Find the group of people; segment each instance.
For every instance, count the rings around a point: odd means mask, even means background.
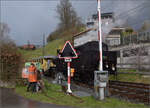
[[[26,77],[28,80],[27,92],[31,91],[30,90],[30,87],[32,87],[32,91],[33,93],[36,92],[41,88],[43,87],[41,87],[42,85],[42,79],[41,81],[42,72],[39,72],[41,71],[37,69],[34,63],[31,63],[29,67],[25,69],[27,70],[26,71],[28,75],[26,75]]]

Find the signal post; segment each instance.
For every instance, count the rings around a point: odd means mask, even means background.
[[[107,88],[108,85],[107,82],[108,84],[108,71],[103,71],[103,59],[102,44],[102,35],[101,22],[102,24],[101,19],[101,11],[100,0],[97,0],[97,5],[98,3],[97,8],[98,24],[98,33],[99,49],[99,70],[94,72],[94,84],[95,94],[95,98],[96,98],[100,100],[104,100],[105,95],[109,94],[107,93],[106,93],[108,90],[106,89],[106,92],[105,91],[105,89],[104,88]]]
[[[67,67],[68,81],[68,86],[67,93],[72,93],[71,88],[71,84],[70,83],[71,79],[70,75],[71,76],[70,72],[71,66],[70,67],[72,60],[73,59],[74,59],[78,57],[78,56],[75,50],[69,41],[65,41],[67,42],[65,43],[63,48],[62,49],[59,55],[60,60],[61,59],[64,59],[65,62],[67,62]]]

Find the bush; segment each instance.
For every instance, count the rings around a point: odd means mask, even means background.
[[[17,46],[16,48],[15,44],[11,43],[10,44],[2,43],[4,44],[0,44],[0,50],[1,48],[0,57],[0,79],[5,82],[10,82],[15,83],[19,78],[20,80],[21,73],[22,61],[22,57],[20,53],[18,51]]]

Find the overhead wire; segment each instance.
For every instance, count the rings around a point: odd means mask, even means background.
[[[148,2],[145,3],[141,5],[139,5],[127,11],[121,13],[114,17],[117,18],[123,17],[123,18],[127,16],[127,14],[133,12],[138,11],[140,8],[140,10],[145,8],[149,8],[147,7],[150,6],[150,4],[146,4]],[[144,6],[143,7],[144,4],[146,5]],[[133,14],[135,13],[131,13]],[[142,7],[141,8],[141,6],[142,6]]]
[[[126,21],[126,23],[133,14],[134,14],[136,14],[132,12],[134,12],[139,11],[143,9],[143,10],[149,7],[147,6],[150,6],[150,4],[148,4],[148,2],[145,2],[133,8],[123,12],[119,14],[118,13],[116,17],[115,15],[115,20],[121,19],[125,19]],[[137,22],[130,23],[130,25],[133,25],[131,26],[136,25],[142,23],[143,19]],[[127,13],[132,13],[132,14],[131,16]],[[149,17],[143,20],[148,20],[148,18],[150,18],[150,17]]]
[[[115,16],[115,20],[116,19],[122,18],[128,20],[130,16],[129,15],[125,15],[132,12],[138,11],[140,8],[140,10],[143,9],[148,8],[149,5],[150,7],[150,4],[147,4],[147,2],[145,2],[133,8],[121,13],[117,14],[117,16]],[[0,0],[1,1],[42,1],[40,0]],[[72,1],[79,1],[77,2],[82,1],[89,1],[94,2],[98,0],[69,0]],[[42,0],[45,1],[61,1],[59,0]],[[103,1],[113,1],[111,0],[100,0]],[[125,1],[123,0],[113,0],[116,1]],[[53,10],[57,9],[53,7],[53,9],[51,10]],[[139,0],[131,0],[133,1],[137,1]],[[146,0],[144,1],[148,1],[150,0]],[[105,9],[107,8],[102,8]],[[131,14],[133,15],[134,13]],[[130,0],[128,0],[130,1],[132,1]],[[143,6],[144,5],[146,6]]]
[[[150,19],[150,16],[148,17],[145,19],[145,18],[131,23],[128,23],[133,26],[134,26],[139,24],[146,20]],[[115,19],[115,20],[122,19],[124,19],[126,23],[127,22],[128,22],[131,16],[127,15],[126,16],[126,17],[121,18],[123,17],[118,18],[120,17],[116,18]],[[136,20],[135,16],[133,20],[132,18],[132,22],[134,19]],[[145,8],[147,8],[146,6]],[[137,11],[138,11],[138,10],[137,9]]]
[[[0,0],[1,1],[42,1],[40,0]],[[94,2],[98,0],[69,0],[72,1],[77,1],[78,2],[83,1],[87,1]],[[60,0],[41,0],[44,1],[62,1]],[[128,1],[140,1],[138,0],[125,0]],[[100,0],[103,1],[113,1],[111,0]],[[115,1],[125,1],[123,0],[112,0]],[[148,0],[143,0],[146,1],[150,1]]]
[[[137,21],[133,23],[129,24],[133,26],[134,24],[134,26],[140,24],[141,23],[145,23],[141,21],[144,21],[142,20],[146,21],[150,20],[150,16],[146,18],[139,21]]]
[[[131,16],[129,15],[125,15],[127,16],[122,18],[122,17],[115,18],[115,20],[122,19],[124,19],[127,23],[128,21],[129,20]],[[136,20],[136,17],[135,17],[131,20],[135,20],[134,19]],[[145,8],[146,8],[146,7],[145,6]]]

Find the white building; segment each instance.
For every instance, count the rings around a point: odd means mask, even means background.
[[[120,45],[121,43],[121,32],[126,30],[124,29],[126,28],[119,27],[115,27],[117,28],[112,28],[112,29],[106,37],[106,41],[109,46],[111,46]]]
[[[96,30],[97,29],[88,29],[84,31],[79,33],[74,36],[73,37],[74,43],[74,47],[79,46],[91,41],[98,41],[98,34]]]
[[[82,32],[77,34],[73,37],[74,39],[73,38],[74,42],[74,46],[78,46],[86,43],[90,41],[98,41],[98,19],[97,14],[95,14],[91,16],[93,17],[91,18],[89,18],[86,22],[86,30]],[[113,14],[114,13],[102,13],[101,17],[102,19],[102,25],[107,25],[113,22],[114,21]]]
[[[104,25],[108,25],[114,22],[114,13],[103,13],[101,14],[102,26]],[[93,14],[92,17],[87,19],[86,24],[87,28],[98,28],[98,18],[97,14]]]

